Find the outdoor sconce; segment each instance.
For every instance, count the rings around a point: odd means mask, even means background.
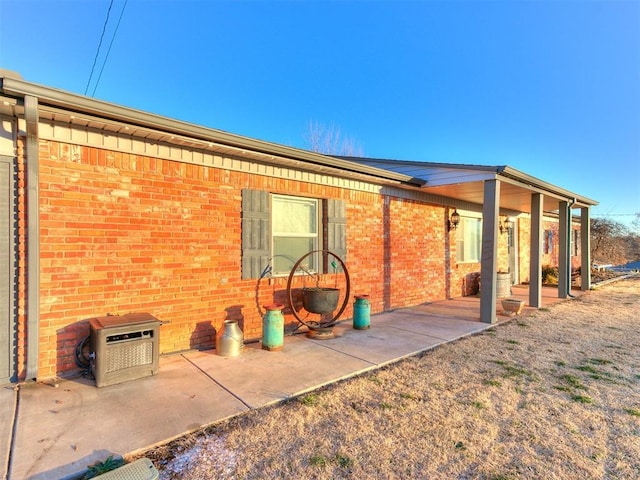
[[[460,220],[460,215],[458,214],[456,209],[454,209],[454,211],[451,215],[447,222],[448,230],[448,231],[455,230],[459,224]]]
[[[512,222],[507,218],[503,220],[501,218],[499,225],[499,232],[502,234],[507,233],[509,228],[510,227]]]

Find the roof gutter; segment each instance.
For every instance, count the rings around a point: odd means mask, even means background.
[[[410,176],[360,164],[317,153],[242,136],[181,121],[117,105],[64,91],[27,82],[20,78],[0,77],[1,88],[4,92],[22,97],[28,95],[38,98],[40,105],[49,105],[63,108],[68,111],[89,114],[102,118],[123,122],[146,128],[157,129],[176,134],[191,137],[208,142],[213,142],[237,148],[304,161],[311,164],[333,167],[341,170],[368,175],[420,187],[423,182]]]

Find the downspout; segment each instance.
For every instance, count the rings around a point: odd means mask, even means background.
[[[571,294],[572,275],[572,264],[571,260],[572,254],[571,248],[572,242],[571,238],[572,236],[572,218],[571,209],[573,205],[578,201],[574,197],[573,199],[569,199],[568,204],[567,220],[568,224],[567,229],[567,265],[566,265],[568,274],[567,275],[567,296],[571,298],[575,298],[575,296]]]
[[[26,255],[27,259],[26,316],[27,327],[26,352],[27,356],[26,373],[26,380],[35,379],[38,375],[39,339],[40,295],[39,297],[40,275],[39,261],[40,256],[39,203],[39,150],[38,123],[38,101],[37,97],[26,95],[24,99],[24,112],[26,124],[26,178],[27,190],[26,194],[27,212],[27,236]]]

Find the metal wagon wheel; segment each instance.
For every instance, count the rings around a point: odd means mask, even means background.
[[[350,277],[346,266],[343,260],[336,254],[328,250],[313,250],[303,256],[296,262],[289,275],[287,285],[287,295],[290,307],[293,314],[297,321],[306,326],[312,331],[328,329],[335,325],[335,324],[346,308],[350,297]],[[343,301],[338,310],[330,319],[323,319],[322,314],[319,321],[310,320],[310,315],[314,313],[305,310],[307,314],[304,319],[295,308],[293,299],[291,285],[296,273],[305,259],[309,256],[320,252],[324,255],[330,255],[335,258],[342,268],[346,282],[346,290]],[[301,269],[306,274],[310,273],[304,269]]]

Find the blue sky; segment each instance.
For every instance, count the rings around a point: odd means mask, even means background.
[[[601,203],[592,212],[628,224],[640,209],[640,1],[328,1],[242,1],[114,0],[88,95],[103,100],[247,136],[304,148],[309,121],[336,126],[360,145],[365,156],[439,162],[508,165]],[[0,68],[18,71],[25,80],[84,94],[111,0],[58,1],[0,0]]]

